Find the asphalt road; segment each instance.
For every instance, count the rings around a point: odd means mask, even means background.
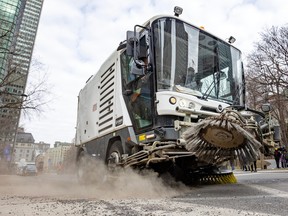
[[[287,215],[288,211],[288,170],[279,169],[281,170],[271,170],[259,171],[256,173],[237,171],[235,173],[238,183],[234,184],[210,185],[204,185],[191,187],[187,187],[181,184],[175,183],[170,184],[164,183],[153,173],[149,173],[140,176],[129,171],[115,180],[108,183],[103,183],[96,185],[79,185],[74,175],[43,174],[38,176],[28,176],[0,175],[0,216],[13,215],[87,215],[175,215],[246,215]]]

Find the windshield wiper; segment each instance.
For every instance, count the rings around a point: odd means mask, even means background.
[[[215,87],[217,87],[216,92],[216,98],[218,98],[219,94],[219,84],[221,80],[226,78],[226,74],[225,73],[221,71],[216,71],[218,72],[214,72],[213,75],[214,76],[213,81],[209,86],[201,98],[202,99],[207,100],[207,99],[210,95],[213,89],[215,89]],[[216,78],[216,83],[215,81]]]

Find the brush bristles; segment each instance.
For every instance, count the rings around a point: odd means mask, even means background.
[[[196,153],[194,154],[200,159],[198,160],[204,161],[210,164],[219,164],[225,161],[229,160],[229,158],[237,156],[241,163],[247,163],[255,161],[258,157],[258,153],[261,146],[261,143],[253,136],[251,132],[243,128],[245,126],[239,121],[237,121],[224,115],[219,117],[209,118],[202,121],[193,125],[183,133],[183,137],[187,143],[185,147],[188,151]],[[226,131],[231,134],[232,138],[236,139],[234,143],[224,142],[217,145],[213,144],[206,140],[203,134],[207,131],[208,127],[212,131],[216,129]],[[244,141],[241,143],[232,135],[236,133]],[[235,147],[235,143],[237,144]]]
[[[237,180],[233,173],[226,173],[224,174],[212,174],[203,176],[198,179],[200,180],[198,180],[200,184],[226,184],[237,183]]]

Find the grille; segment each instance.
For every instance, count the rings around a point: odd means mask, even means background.
[[[114,101],[115,101],[114,97],[115,91],[114,93],[115,77],[115,63],[114,63],[101,75],[100,79],[101,79],[99,88],[100,90],[100,104],[99,109],[100,107],[99,114],[99,120],[98,124],[99,128],[98,131],[100,133],[104,132],[109,129],[112,128],[113,124],[113,109]]]

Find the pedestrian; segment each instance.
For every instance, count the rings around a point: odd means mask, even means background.
[[[279,150],[277,149],[279,148],[275,148],[274,154],[274,158],[276,162],[276,167],[279,168],[280,168],[279,163],[281,154]]]
[[[288,167],[288,154],[286,150],[286,158],[285,156],[286,160],[286,167]]]
[[[257,160],[256,160],[252,162],[251,165],[251,172],[257,172]]]
[[[243,162],[243,171],[250,171],[250,166],[247,162]]]
[[[229,160],[232,171],[236,169],[235,168],[234,157],[231,157],[230,160]]]
[[[286,168],[287,166],[286,160],[286,156],[287,154],[286,149],[283,148],[281,152],[280,160],[281,164],[282,169],[283,168]]]

